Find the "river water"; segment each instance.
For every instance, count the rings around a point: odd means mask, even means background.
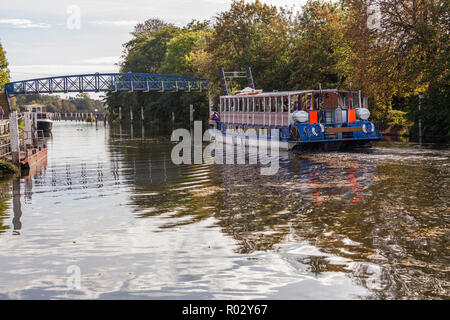
[[[278,175],[262,176],[258,165],[173,165],[170,154],[173,146],[168,139],[147,136],[143,139],[140,131],[121,130],[74,122],[56,122],[48,146],[48,158],[41,168],[27,176],[0,184],[0,299],[333,299],[449,299],[449,274],[450,148],[399,142],[380,142],[369,151],[348,153],[337,152],[303,154],[281,153]]]

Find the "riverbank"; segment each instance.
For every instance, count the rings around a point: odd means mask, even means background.
[[[0,181],[5,180],[11,177],[19,172],[19,169],[16,167],[11,163],[4,160],[0,160]]]

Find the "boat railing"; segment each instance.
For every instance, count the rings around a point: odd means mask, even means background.
[[[225,111],[221,113],[221,122],[229,124],[241,125],[258,126],[289,126],[289,116],[288,112],[257,112],[249,111],[251,112],[233,111]]]

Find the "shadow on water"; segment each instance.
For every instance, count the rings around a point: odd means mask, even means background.
[[[380,142],[367,152],[341,152],[297,154],[280,152],[280,169],[275,176],[261,176],[259,165],[173,165],[170,156],[173,145],[165,135],[154,132],[113,128],[105,132],[81,125],[63,129],[56,126],[57,133],[49,145],[49,163],[31,177],[0,184],[0,239],[13,229],[14,234],[31,233],[43,248],[47,241],[52,253],[42,251],[51,257],[61,238],[69,236],[77,237],[89,231],[89,239],[96,246],[76,250],[61,246],[63,261],[86,256],[94,261],[100,256],[105,269],[111,255],[115,258],[107,270],[143,264],[136,272],[158,284],[167,275],[161,271],[171,266],[167,282],[157,286],[159,291],[142,291],[148,295],[203,298],[208,297],[273,297],[273,285],[277,287],[277,298],[330,297],[354,297],[372,299],[449,298],[449,232],[448,228],[450,200],[449,147],[438,150],[430,146],[394,141]],[[233,254],[215,249],[214,253],[220,260],[205,261],[205,251],[195,247],[187,249],[172,247],[167,243],[178,239],[183,243],[215,228],[232,241]],[[209,286],[204,293],[199,289],[204,282],[220,283],[224,278],[231,287],[214,292]],[[165,245],[178,264],[192,273],[184,276],[165,256]],[[116,288],[103,291],[117,292],[117,297],[127,297],[133,291],[125,286],[127,282]],[[353,286],[365,288],[357,295],[344,285],[339,275],[346,275]],[[20,226],[24,219],[38,226],[44,219],[45,237],[40,229]],[[91,279],[89,283],[92,292],[101,292],[105,285]],[[131,263],[128,251],[144,250],[141,241],[148,241],[148,250],[134,256]],[[311,286],[310,292],[294,282],[302,279]],[[149,274],[149,263],[155,263],[155,275]],[[73,139],[73,145],[62,145],[63,139]],[[324,287],[314,285],[315,280],[327,283]],[[164,239],[153,247],[149,244],[157,239]],[[259,285],[265,290],[246,289]],[[52,297],[60,295],[41,289]],[[0,288],[5,278],[0,271]],[[33,242],[33,254],[40,253]],[[194,269],[202,273],[197,280]],[[44,210],[52,211],[45,216]]]

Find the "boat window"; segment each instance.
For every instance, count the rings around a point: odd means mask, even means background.
[[[304,110],[314,110],[314,98],[312,93],[307,93],[309,94],[304,95],[302,99],[302,106],[304,106]]]
[[[290,104],[289,108],[291,113],[295,111],[296,103],[297,99],[298,101],[298,96],[296,95],[292,96],[291,97]]]
[[[347,93],[340,93],[339,96],[339,107],[347,109],[349,104],[348,103],[348,98]]]

